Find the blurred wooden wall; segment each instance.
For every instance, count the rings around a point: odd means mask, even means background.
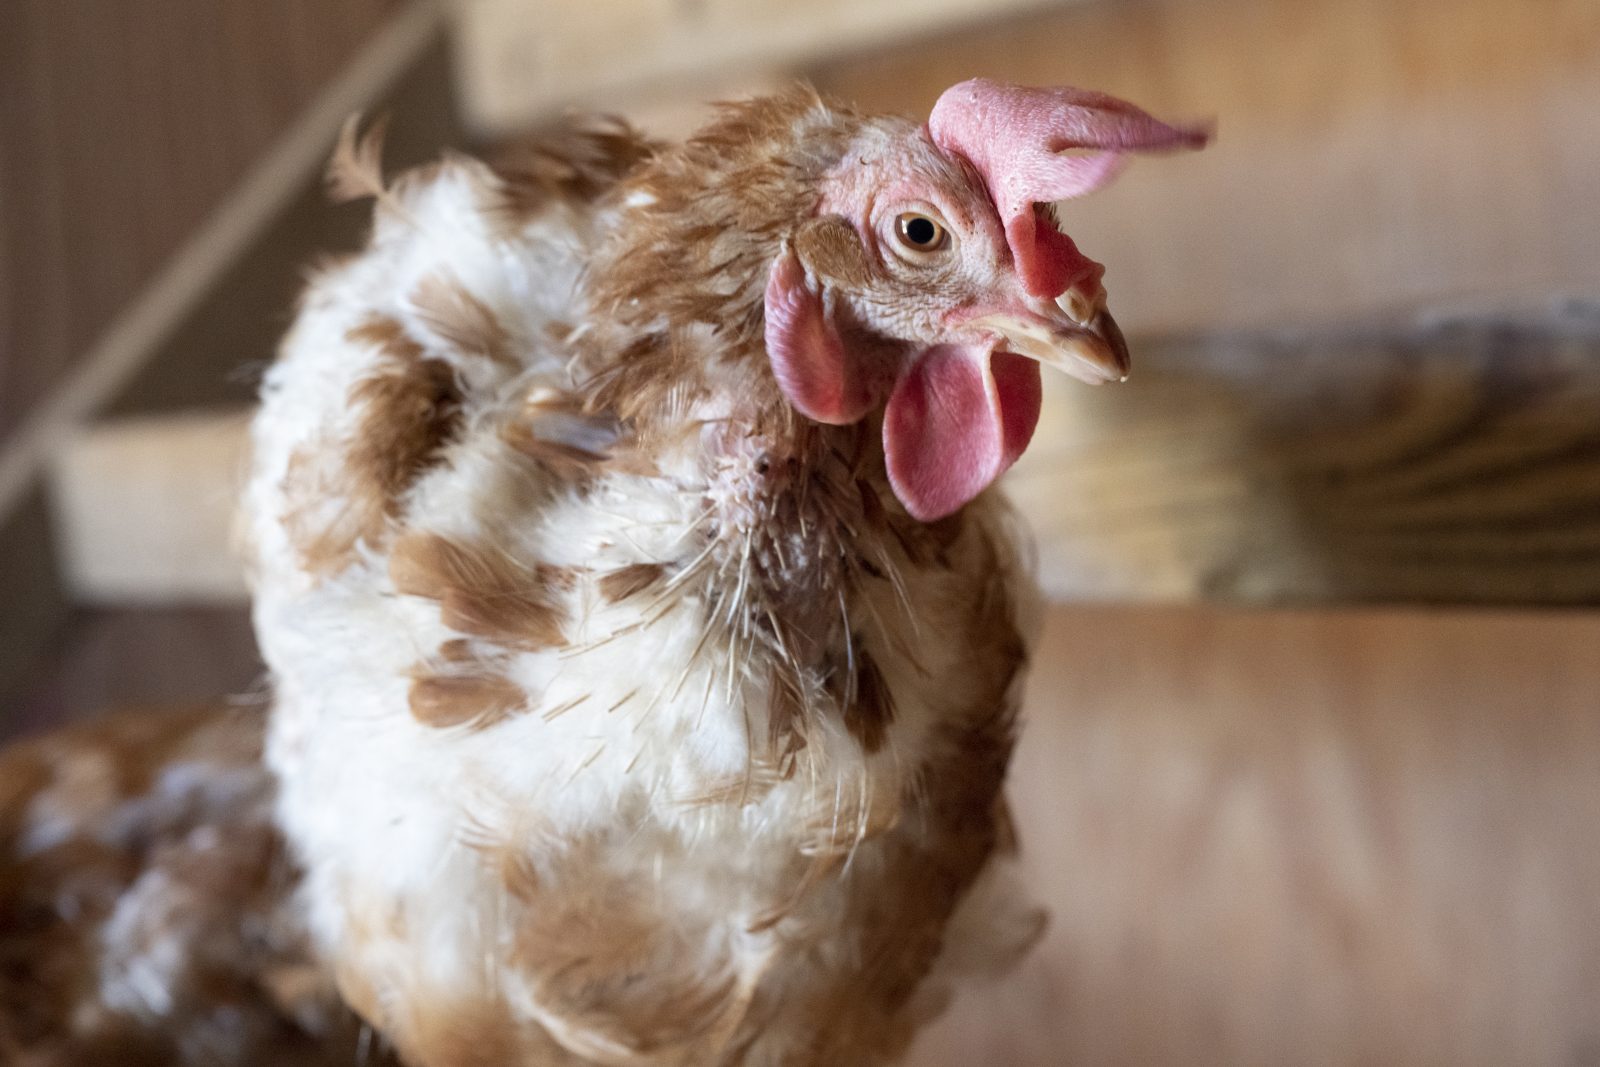
[[[668,96],[691,104],[779,79],[813,60],[878,47],[892,48],[923,35],[1083,0],[792,0],[486,0],[454,4],[460,94],[469,127],[486,136],[502,135],[535,125],[566,108],[602,106],[633,113],[641,106],[651,110]]]
[[[0,560],[0,698],[54,636],[75,607],[60,571],[45,473],[82,425],[108,410],[135,411],[250,399],[254,388],[240,368],[261,365],[274,348],[305,265],[316,251],[354,244],[366,222],[359,212],[333,212],[320,191],[319,171],[344,116],[394,97],[403,118],[395,124],[396,157],[415,163],[452,141],[455,129],[439,14],[424,0],[283,0],[265,4],[249,0],[14,0],[0,5]]]
[[[261,154],[396,8],[398,0],[162,0],[135,4],[98,0],[9,0],[0,6],[0,440],[84,352],[121,306],[137,295],[176,248],[203,222]]]

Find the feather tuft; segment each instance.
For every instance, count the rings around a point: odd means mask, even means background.
[[[392,198],[383,178],[382,153],[389,122],[387,114],[375,119],[364,135],[360,133],[362,114],[349,115],[342,127],[325,175],[325,184],[330,197],[336,204],[369,198],[385,203]]]
[[[882,748],[895,715],[893,695],[875,661],[866,651],[858,653],[852,696],[844,711],[845,726],[869,756]]]
[[[435,273],[424,278],[411,293],[410,302],[421,324],[451,348],[464,355],[481,357],[506,365],[514,364],[511,336],[505,325],[490,307],[458,281],[444,274]]]

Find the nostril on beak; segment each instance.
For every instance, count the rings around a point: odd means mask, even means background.
[[[1096,317],[1104,308],[1103,289],[1093,296],[1075,288],[1069,288],[1057,297],[1055,302],[1058,307],[1071,321],[1080,326],[1089,327]]]

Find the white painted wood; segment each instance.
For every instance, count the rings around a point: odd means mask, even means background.
[[[51,462],[50,488],[57,520],[59,554],[67,588],[77,602],[94,605],[242,603],[246,598],[242,567],[231,546],[231,528],[245,460],[249,411],[229,411],[125,419],[97,426],[72,439]]]

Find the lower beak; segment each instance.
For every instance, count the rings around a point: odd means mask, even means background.
[[[1128,347],[1120,329],[1104,306],[1103,295],[1088,300],[1073,289],[1057,299],[1054,310],[1048,315],[989,314],[971,321],[969,325],[998,333],[1005,340],[1004,349],[1036,360],[1090,384],[1127,380],[1130,364]]]

